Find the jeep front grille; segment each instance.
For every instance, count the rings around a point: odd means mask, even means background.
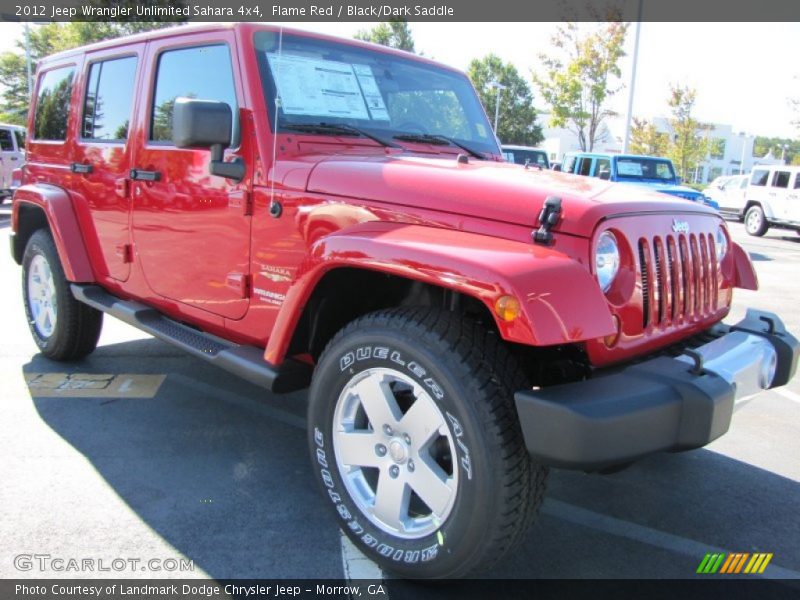
[[[656,236],[650,239],[640,238],[638,246],[639,266],[642,294],[642,323],[644,328],[651,326],[664,326],[704,317],[718,311],[717,264],[712,234],[701,234]]]

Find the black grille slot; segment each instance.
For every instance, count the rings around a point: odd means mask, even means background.
[[[656,283],[654,289],[654,301],[656,305],[657,315],[657,323],[662,323],[664,316],[664,304],[666,295],[665,280],[662,271],[663,265],[662,252],[659,240],[655,240],[653,247],[655,262],[655,275]]]
[[[642,289],[642,311],[643,327],[647,327],[649,322],[650,310],[650,285],[648,271],[648,265],[645,254],[646,252],[645,241],[640,239],[638,247],[639,253],[640,273]]]

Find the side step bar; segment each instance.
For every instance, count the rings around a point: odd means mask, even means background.
[[[281,366],[273,366],[264,359],[263,350],[255,346],[237,345],[212,335],[197,330],[166,317],[153,308],[137,302],[123,300],[110,294],[98,286],[92,285],[71,284],[72,293],[79,301],[111,315],[166,342],[173,344],[194,356],[205,360],[242,378],[276,393],[285,393],[306,388],[311,381],[311,366],[293,360],[286,360]]]

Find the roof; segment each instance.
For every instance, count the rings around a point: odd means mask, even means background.
[[[318,39],[347,44],[407,58],[459,73],[462,71],[426,57],[409,52],[351,38],[345,38],[291,28],[283,27],[279,24],[241,22],[239,23],[209,23],[182,25],[161,29],[153,30],[125,37],[115,38],[82,46],[45,57],[40,63],[59,60],[84,53],[133,43],[165,38],[199,33],[229,30],[253,31],[262,30],[268,30],[277,31],[282,29],[284,33],[311,37]]]
[[[501,149],[514,150],[533,150],[538,151],[545,152],[547,151],[539,147],[534,147],[519,145],[501,144]]]

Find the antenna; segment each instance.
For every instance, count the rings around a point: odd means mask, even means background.
[[[272,217],[279,218],[282,213],[282,206],[275,198],[275,176],[277,160],[277,141],[279,126],[279,119],[281,104],[280,92],[277,83],[280,78],[276,75],[274,78],[276,85],[274,119],[273,143],[272,156],[272,175],[270,178],[270,197],[269,212]],[[282,48],[283,28],[281,24],[279,29],[278,50],[278,61],[276,61],[278,72],[282,67]]]

